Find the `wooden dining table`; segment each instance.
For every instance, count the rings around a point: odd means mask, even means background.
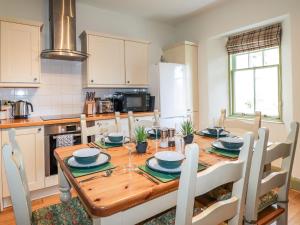
[[[123,168],[128,164],[129,156],[128,150],[124,147],[116,147],[103,150],[111,156],[111,162],[115,168],[110,176],[106,176],[104,171],[76,178],[72,174],[69,168],[64,161],[66,158],[71,156],[74,151],[89,145],[77,145],[75,146],[57,148],[54,154],[57,160],[58,164],[60,198],[62,202],[68,202],[71,198],[71,187],[74,188],[86,210],[93,220],[93,224],[110,225],[122,225],[135,224],[162,212],[175,206],[177,198],[177,191],[179,183],[178,179],[164,183],[158,181],[154,182],[141,174],[132,171],[128,172]],[[219,162],[232,159],[221,156],[205,151],[210,146],[214,139],[207,137],[195,135],[194,142],[198,144],[200,149],[199,157],[199,161],[209,166],[213,165]],[[132,163],[138,166],[145,165],[146,160],[150,157],[154,155],[156,151],[161,151],[167,149],[156,148],[157,144],[154,139],[148,141],[149,146],[146,153],[140,154],[134,151],[131,155]],[[168,150],[175,150],[175,148],[169,148]]]

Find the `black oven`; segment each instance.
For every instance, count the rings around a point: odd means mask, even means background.
[[[127,112],[131,111],[135,112],[139,112],[154,111],[154,105],[155,97],[146,92],[118,92],[113,95],[114,106],[114,110],[116,111],[123,112]]]
[[[57,168],[57,163],[56,159],[54,155],[54,151],[57,147],[61,147],[62,146],[57,146],[57,139],[59,136],[66,135],[72,135],[73,139],[73,141],[72,145],[82,144],[81,143],[81,133],[80,124],[78,123],[73,123],[69,124],[61,124],[51,125],[45,126],[45,174],[46,176],[50,176],[54,175],[58,173]]]

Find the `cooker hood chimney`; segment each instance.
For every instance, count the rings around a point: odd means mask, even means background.
[[[50,49],[43,50],[41,54],[41,58],[55,59],[66,60],[79,61],[83,61],[87,58],[87,54],[83,52],[76,51],[76,11],[75,0],[49,0],[49,6],[50,40]]]

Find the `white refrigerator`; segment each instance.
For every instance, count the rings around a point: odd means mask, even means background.
[[[178,128],[183,120],[187,119],[190,114],[190,110],[188,106],[188,82],[186,71],[186,66],[182,64],[168,63],[160,63],[155,65],[151,73],[150,78],[150,85],[149,90],[156,98],[156,108],[160,109],[161,117],[161,126],[170,127],[174,127]]]

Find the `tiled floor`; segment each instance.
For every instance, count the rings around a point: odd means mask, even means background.
[[[289,204],[289,219],[288,224],[291,225],[299,225],[300,223],[300,192],[294,191],[291,190],[289,195],[290,199]],[[3,225],[14,225],[15,223],[14,221],[14,217],[12,208],[6,208],[3,213],[2,211],[0,214],[0,224]],[[59,202],[59,199],[57,195],[49,197],[39,200],[37,200],[33,202],[33,210],[35,210],[39,208],[44,207],[48,205],[54,204]]]

